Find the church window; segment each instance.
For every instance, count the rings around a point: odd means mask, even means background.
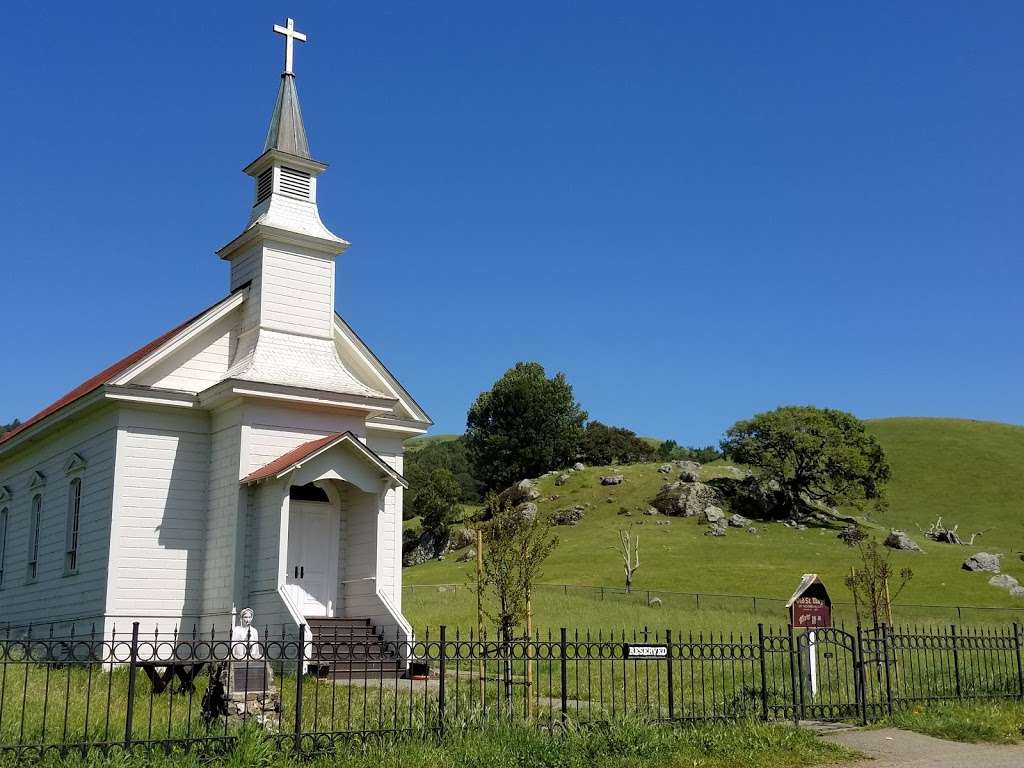
[[[309,199],[310,195],[311,181],[311,177],[309,173],[282,166],[280,170],[280,184],[281,192],[285,194],[303,199]]]
[[[269,197],[272,192],[273,166],[260,173],[257,179],[257,194],[256,203],[258,204]]]
[[[3,586],[5,564],[5,560],[7,537],[8,509],[4,508],[0,510],[0,586]]]
[[[41,526],[42,496],[38,494],[32,497],[30,520],[28,558],[26,578],[31,583],[36,580],[38,572],[39,539]]]
[[[74,478],[69,485],[69,490],[66,535],[65,573],[71,574],[77,572],[77,554],[79,538],[81,495],[81,478]]]

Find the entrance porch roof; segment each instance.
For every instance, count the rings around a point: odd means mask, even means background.
[[[280,478],[330,450],[343,445],[349,448],[368,465],[397,484],[407,488],[408,484],[405,478],[388,464],[382,458],[363,443],[350,430],[342,433],[333,433],[324,437],[303,444],[272,461],[243,478],[241,482],[248,485],[257,484],[264,480]]]

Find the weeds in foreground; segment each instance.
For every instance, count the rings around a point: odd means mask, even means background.
[[[942,703],[921,705],[896,713],[888,720],[877,725],[882,726],[890,725],[948,740],[964,742],[1015,743],[1024,740],[1024,702],[1004,702]]]
[[[449,732],[443,739],[351,740],[340,743],[333,750],[313,756],[298,756],[278,749],[257,729],[244,729],[231,749],[207,755],[177,751],[124,754],[93,752],[63,756],[48,755],[35,764],[52,768],[198,768],[211,764],[241,768],[374,768],[380,766],[408,768],[635,768],[654,765],[683,765],[707,768],[737,768],[756,765],[766,768],[796,768],[848,759],[853,755],[842,748],[819,741],[811,733],[784,726],[748,722],[708,725],[661,727],[629,722],[589,727],[569,726],[550,732],[523,725],[501,725]],[[0,768],[27,764],[11,756],[0,755]]]

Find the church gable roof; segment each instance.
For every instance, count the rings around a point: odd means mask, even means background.
[[[347,431],[342,433],[333,433],[321,438],[307,442],[288,452],[251,473],[241,480],[242,484],[255,484],[267,479],[280,477],[295,468],[338,445],[346,443],[365,459],[379,470],[404,487],[409,487],[404,477],[383,460],[380,456],[370,449],[351,432]]]
[[[335,316],[335,341],[341,361],[363,384],[373,389],[380,391],[397,400],[395,411],[398,418],[403,418],[428,426],[433,423],[430,417],[345,320],[336,311]]]
[[[64,408],[120,377],[142,361],[184,333],[210,313],[235,299],[237,292],[207,308],[174,328],[158,337],[87,380],[0,438],[0,446],[54,415]]]

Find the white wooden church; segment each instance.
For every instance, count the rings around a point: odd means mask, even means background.
[[[244,169],[253,183],[253,206],[245,229],[217,252],[231,271],[225,297],[93,377],[0,439],[0,631],[22,632],[29,623],[90,626],[106,634],[140,620],[142,632],[192,626],[229,628],[242,607],[253,607],[257,625],[295,630],[301,623],[360,620],[391,636],[412,636],[402,612],[401,563],[404,440],[427,430],[431,419],[334,309],[336,260],[350,245],[323,225],[318,210],[318,179],[328,166],[310,156],[292,69],[292,42],[306,40],[290,21],[274,30],[286,36],[286,61],[263,152]]]

